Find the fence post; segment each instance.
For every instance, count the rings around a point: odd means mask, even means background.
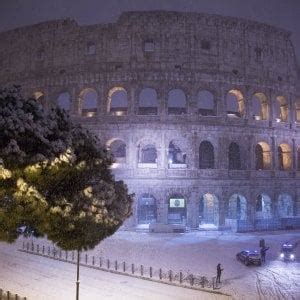
[[[68,253],[69,252],[65,251],[65,257],[67,261],[68,259]]]
[[[93,255],[92,260],[92,264],[94,267],[95,263],[95,259]]]
[[[182,272],[180,270],[179,277],[179,281],[181,285],[182,283]]]
[[[37,253],[39,253],[39,244],[37,244]]]
[[[48,246],[48,256],[50,256],[50,246]]]
[[[133,273],[134,275],[135,268],[133,263],[131,266],[132,275]]]
[[[216,277],[212,277],[213,287],[213,289],[216,289],[217,287]]]
[[[85,264],[89,263],[88,262],[88,255],[86,253],[85,258]]]
[[[172,282],[172,270],[169,270],[169,281]]]
[[[116,259],[115,264],[115,269],[117,272],[118,268],[118,263]]]
[[[10,293],[11,292],[7,291],[7,300],[10,300]]]
[[[59,251],[59,256],[60,260],[62,256],[62,251],[60,249]]]
[[[141,276],[143,276],[144,272],[143,268],[144,270],[143,265],[142,266],[141,264],[140,269]]]
[[[149,270],[150,278],[152,278],[152,269],[151,265]]]
[[[74,261],[74,251],[72,251],[72,261]]]
[[[44,256],[45,249],[44,244],[42,247],[42,253]]]
[[[23,251],[25,248],[25,242],[23,240],[22,247]],[[0,299],[1,300],[1,297]]]
[[[161,281],[162,277],[162,269],[160,267],[159,272],[159,278]]]
[[[124,261],[123,263],[123,272],[127,271],[126,270],[126,265]]]
[[[102,266],[102,258],[100,256],[99,263],[100,269]]]
[[[107,259],[107,269],[110,269],[110,261],[111,260]]]
[[[15,300],[18,300],[18,296],[19,295],[15,294]]]
[[[26,249],[28,252],[29,250],[29,242],[27,242]]]
[[[191,274],[190,281],[190,285],[193,286],[194,284],[194,278],[193,274]]]
[[[2,300],[3,291],[4,290],[0,289],[0,300]]]

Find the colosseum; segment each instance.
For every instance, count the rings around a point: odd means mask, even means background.
[[[115,162],[112,167],[116,178],[124,180],[135,195],[134,214],[126,224],[126,228],[148,228],[152,231],[181,231],[186,229],[247,231],[258,230],[292,229],[300,226],[300,91],[298,85],[296,57],[290,38],[290,33],[282,29],[248,20],[206,14],[157,11],[144,12],[127,12],[122,14],[116,23],[81,26],[71,19],[49,21],[0,33],[0,86],[20,84],[24,95],[33,97],[48,110],[57,105],[68,111],[71,118],[93,131],[114,154]]]

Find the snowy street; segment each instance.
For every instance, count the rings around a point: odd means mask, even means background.
[[[191,232],[183,234],[153,234],[138,232],[119,231],[113,236],[105,240],[94,251],[89,251],[89,255],[138,264],[168,270],[189,272],[210,278],[216,275],[216,265],[220,262],[223,268],[221,292],[231,294],[234,299],[266,299],[300,299],[300,244],[296,249],[296,262],[284,262],[279,259],[280,244],[293,238],[300,239],[300,231],[281,231],[239,234],[215,232]],[[30,299],[75,299],[75,283],[76,269],[74,265],[18,251],[22,246],[22,238],[15,245],[0,244],[0,286],[5,289],[26,296]],[[188,289],[171,286],[125,276],[85,268],[81,267],[81,299],[224,299],[228,298]],[[265,238],[266,244],[270,248],[267,252],[265,265],[259,266],[246,266],[235,258],[236,253],[243,249],[259,249],[258,244],[261,238]],[[37,240],[40,244],[47,245],[47,240]]]

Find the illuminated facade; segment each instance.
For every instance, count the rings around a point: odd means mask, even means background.
[[[294,51],[288,32],[271,26],[241,19],[194,13],[160,12],[124,12],[116,23],[80,26],[73,20],[51,21],[0,33],[0,85],[21,84],[25,96],[32,96],[47,109],[59,105],[70,113],[71,117],[96,133],[115,155],[114,173],[118,179],[123,179],[135,195],[134,216],[127,222],[126,227],[134,227],[140,224],[183,224],[190,228],[211,229],[229,229],[241,231],[300,227],[300,94],[297,88],[297,70]]]

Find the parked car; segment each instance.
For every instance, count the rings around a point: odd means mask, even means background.
[[[236,258],[241,261],[247,266],[251,264],[258,265],[260,266],[261,264],[261,258],[260,253],[256,250],[242,250],[242,251],[236,254]]]
[[[291,261],[295,260],[295,249],[297,245],[297,243],[283,243],[281,247],[280,258],[284,260]]]

